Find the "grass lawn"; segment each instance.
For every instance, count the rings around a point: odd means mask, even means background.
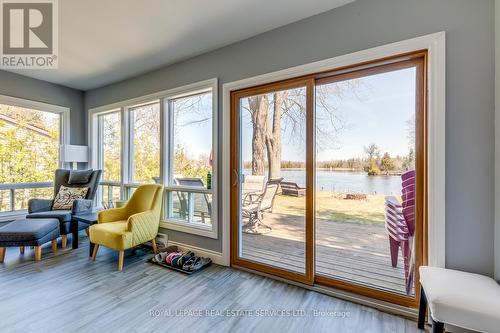
[[[318,191],[316,195],[316,217],[322,219],[334,221],[353,221],[367,223],[384,224],[384,195],[368,195],[366,200],[345,200],[343,194],[323,191]],[[305,210],[305,197],[296,197],[277,195],[273,212],[281,214],[296,215],[304,216]]]

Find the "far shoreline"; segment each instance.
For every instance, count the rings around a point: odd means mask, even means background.
[[[344,168],[316,168],[316,170],[322,171],[333,172],[337,171],[338,172],[350,172],[365,173],[368,175],[366,171],[358,169]],[[392,171],[394,172],[385,173],[381,173],[377,175],[370,175],[373,176],[400,176],[406,171]],[[305,171],[305,168],[281,168],[282,171]],[[246,170],[251,170],[249,169],[243,169]]]

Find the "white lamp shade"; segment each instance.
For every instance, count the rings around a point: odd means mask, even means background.
[[[63,162],[88,162],[89,158],[88,157],[89,153],[88,148],[87,146],[71,145],[62,145],[61,150],[61,158]]]

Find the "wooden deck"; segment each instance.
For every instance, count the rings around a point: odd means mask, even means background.
[[[317,219],[316,223],[317,227],[316,268],[316,274],[345,280],[384,290],[405,294],[403,261],[400,254],[397,269],[391,266],[388,237],[383,224],[377,224],[354,222],[333,221],[321,219]],[[269,264],[289,270],[304,272],[305,234],[304,219],[297,216],[272,213],[266,213],[263,221],[272,227],[272,231],[264,235],[243,234],[242,241],[242,258]]]

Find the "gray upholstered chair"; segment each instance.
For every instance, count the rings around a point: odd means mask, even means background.
[[[71,210],[52,210],[53,199],[30,199],[28,202],[28,219],[45,218],[57,218],[60,223],[60,233],[62,237],[62,244],[65,248],[67,241],[67,234],[71,233],[71,221],[73,215],[89,213],[92,212],[95,195],[96,195],[102,171],[100,170],[74,170],[58,169],[55,171],[54,192],[54,198],[57,194],[61,186],[70,187],[89,187],[85,199],[78,199],[73,202],[73,206]],[[90,226],[84,223],[80,223],[78,227],[79,231],[86,229]]]

